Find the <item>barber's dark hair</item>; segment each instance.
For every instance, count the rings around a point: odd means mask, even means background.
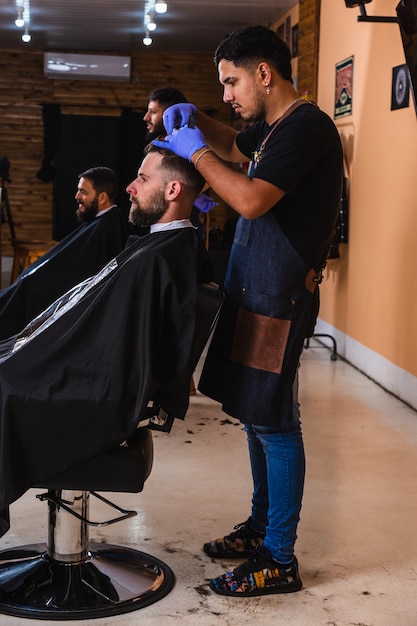
[[[186,97],[183,92],[175,88],[171,87],[165,87],[156,89],[150,93],[148,97],[148,101],[157,101],[164,110],[169,107],[175,104],[183,103],[188,101]]]
[[[217,67],[222,59],[233,62],[236,67],[242,67],[246,70],[258,65],[260,62],[265,61],[271,64],[285,80],[292,82],[291,53],[286,43],[271,29],[260,25],[243,28],[230,34],[220,43],[215,52],[214,61]]]
[[[92,183],[92,185],[97,194],[102,192],[106,192],[111,202],[116,202],[119,186],[118,178],[111,168],[99,166],[90,168],[78,175],[78,179],[83,178],[89,179]]]
[[[177,155],[169,149],[158,147],[151,142],[145,148],[145,155],[154,152],[160,153],[163,157],[161,161],[161,168],[166,172],[168,177],[180,177],[182,181],[189,189],[191,194],[196,198],[202,190],[205,183],[204,179],[191,162]]]

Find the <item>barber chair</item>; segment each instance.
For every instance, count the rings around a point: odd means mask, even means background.
[[[35,497],[48,502],[48,532],[46,544],[34,544],[0,551],[0,613],[27,618],[58,620],[76,620],[117,615],[148,606],[166,596],[173,588],[175,577],[170,567],[155,557],[131,548],[89,541],[89,526],[103,527],[137,515],[136,511],[122,509],[97,492],[120,492],[139,493],[151,471],[153,459],[152,428],[169,432],[174,418],[154,404],[149,407],[149,424],[142,422],[130,438],[121,445],[36,486],[47,490]],[[196,328],[191,353],[190,378],[218,317],[224,296],[216,285],[201,285],[199,291]],[[89,504],[92,497],[98,498],[118,513],[106,521],[89,520]]]

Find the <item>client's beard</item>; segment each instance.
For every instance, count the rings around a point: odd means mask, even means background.
[[[83,223],[92,221],[96,216],[99,210],[98,201],[96,197],[90,204],[89,206],[84,206],[84,211],[76,210],[76,217],[79,223]]]
[[[165,199],[163,190],[162,190],[155,193],[153,197],[148,201],[146,207],[143,203],[141,206],[135,198],[136,206],[130,210],[129,221],[134,225],[140,228],[146,228],[158,222],[165,214],[168,209],[168,203]]]

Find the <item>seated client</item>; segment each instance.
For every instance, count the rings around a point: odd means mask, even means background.
[[[207,253],[188,218],[194,201],[205,182],[191,163],[169,151],[150,145],[135,180],[127,187],[131,202],[129,221],[140,227],[150,227],[150,234],[138,238],[94,276],[75,286],[25,327],[22,332],[0,343],[0,509],[3,513],[0,523],[0,535],[8,530],[8,506],[29,488],[125,441],[145,417],[148,401],[153,400],[169,413],[183,419],[188,408],[190,381],[190,351],[194,330],[198,283],[211,281],[211,271]]]
[[[106,167],[93,167],[80,174],[75,198],[78,206],[76,215],[79,226],[22,272],[10,286],[0,291],[0,339],[5,339],[21,331],[24,326],[57,298],[75,285],[99,271],[111,259],[124,249],[126,240],[129,234],[129,225],[127,219],[116,204],[118,188],[118,179],[112,170]]]

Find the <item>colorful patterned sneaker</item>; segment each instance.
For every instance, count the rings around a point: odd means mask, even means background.
[[[223,575],[211,580],[210,585],[211,589],[217,593],[223,595],[239,597],[247,597],[278,593],[289,593],[299,591],[303,585],[299,575],[297,559],[294,557],[292,562],[288,565],[283,565],[273,559],[269,551],[261,544],[249,560]]]
[[[209,542],[203,545],[203,551],[211,557],[220,558],[243,558],[251,556],[257,547],[262,544],[265,533],[254,530],[251,525],[252,518],[250,516],[246,521],[235,526],[233,532],[225,536]]]

